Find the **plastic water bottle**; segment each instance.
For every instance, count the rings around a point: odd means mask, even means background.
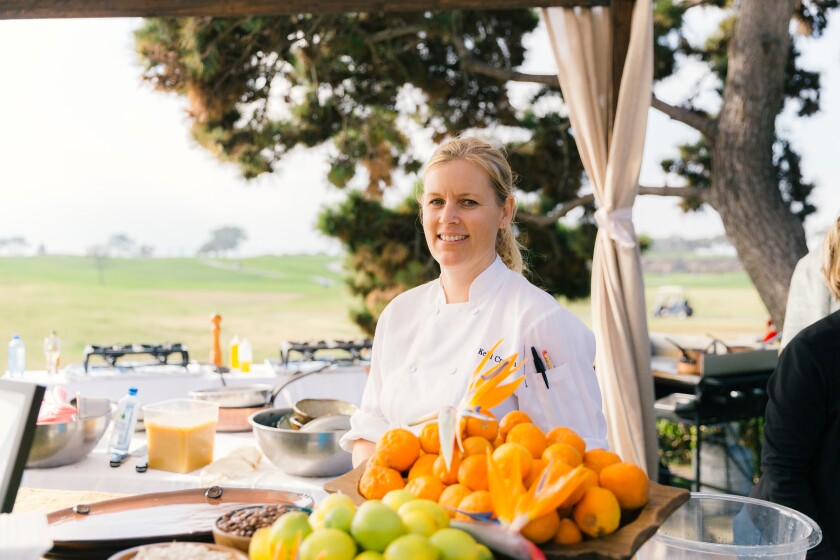
[[[243,339],[239,345],[239,350],[238,354],[239,362],[239,368],[242,373],[249,373],[252,361],[252,348],[247,339]]]
[[[8,371],[10,377],[23,377],[25,370],[25,346],[18,334],[14,334],[8,345]]]
[[[114,454],[123,454],[128,452],[135,429],[140,402],[137,396],[137,388],[132,387],[128,389],[128,394],[120,399],[114,417],[111,436],[109,444],[109,453]]]

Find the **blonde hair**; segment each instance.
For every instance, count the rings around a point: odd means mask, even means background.
[[[481,168],[487,175],[495,191],[497,200],[503,206],[508,198],[513,195],[515,176],[503,152],[482,139],[471,137],[456,137],[439,146],[426,164],[424,175],[436,167],[455,160],[465,160]],[[504,227],[499,229],[496,239],[496,251],[504,263],[513,271],[523,273],[526,269],[522,253],[522,246],[517,239],[513,229],[513,220]]]
[[[829,289],[836,299],[840,299],[840,255],[837,254],[840,252],[840,217],[833,222],[825,236],[822,247],[821,256],[822,261],[821,270],[824,279]]]

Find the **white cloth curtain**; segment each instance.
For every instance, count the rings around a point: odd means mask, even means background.
[[[609,8],[546,8],[543,12],[557,65],[560,84],[581,158],[593,188],[598,209],[595,217],[599,227],[593,259],[592,282],[593,326],[597,341],[595,365],[602,392],[610,446],[625,459],[637,463],[655,480],[658,469],[658,446],[653,405],[653,386],[650,364],[650,345],[646,320],[643,284],[637,239],[632,219],[632,208],[637,192],[653,76],[653,25],[651,0],[637,0],[633,12],[629,49],[625,63],[611,139],[608,144],[607,126],[612,55]]]

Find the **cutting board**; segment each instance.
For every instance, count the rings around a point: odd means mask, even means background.
[[[651,482],[648,505],[629,516],[624,516],[620,527],[615,533],[603,538],[589,540],[573,545],[547,545],[540,548],[547,559],[602,560],[629,560],[648,539],[653,536],[664,521],[690,498],[690,491],[662,485]],[[364,464],[351,471],[324,484],[324,489],[329,493],[342,493],[348,495],[358,505],[366,500],[358,493],[358,484],[364,471]]]

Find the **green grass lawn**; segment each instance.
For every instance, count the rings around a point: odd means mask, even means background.
[[[85,344],[96,344],[180,342],[188,345],[192,359],[208,361],[211,341],[210,313],[216,311],[222,315],[223,354],[227,357],[227,343],[234,334],[248,338],[254,349],[255,362],[278,356],[279,344],[285,340],[361,337],[362,332],[348,320],[348,309],[359,304],[343,284],[339,257],[318,256],[265,257],[207,262],[197,259],[107,259],[102,270],[103,284],[94,261],[86,257],[50,256],[0,259],[0,341],[5,343],[15,331],[26,343],[28,369],[44,368],[42,341],[51,329],[57,330],[62,341],[62,364],[81,362]],[[688,274],[650,275],[646,278],[646,296],[650,330],[702,335],[708,332],[724,338],[761,334],[768,315],[748,277],[743,272],[711,275]],[[683,286],[696,314],[690,319],[657,319],[649,316],[657,287],[676,284]],[[562,302],[591,326],[590,300]]]
[[[337,258],[324,256],[265,257],[241,260],[241,270],[219,269],[196,259],[107,259],[103,271],[104,284],[100,283],[98,269],[90,258],[46,256],[29,258],[0,258],[0,333],[5,341],[16,331],[27,345],[27,368],[40,370],[44,365],[42,341],[51,329],[57,330],[62,342],[62,364],[81,362],[85,344],[147,343],[178,342],[187,344],[192,358],[205,362],[209,359],[211,332],[210,314],[215,311],[222,315],[223,354],[227,354],[226,346],[232,336],[247,337],[253,346],[255,363],[278,355],[280,341],[323,337],[347,338],[361,336],[359,329],[349,321],[347,311],[353,302],[335,267]]]

